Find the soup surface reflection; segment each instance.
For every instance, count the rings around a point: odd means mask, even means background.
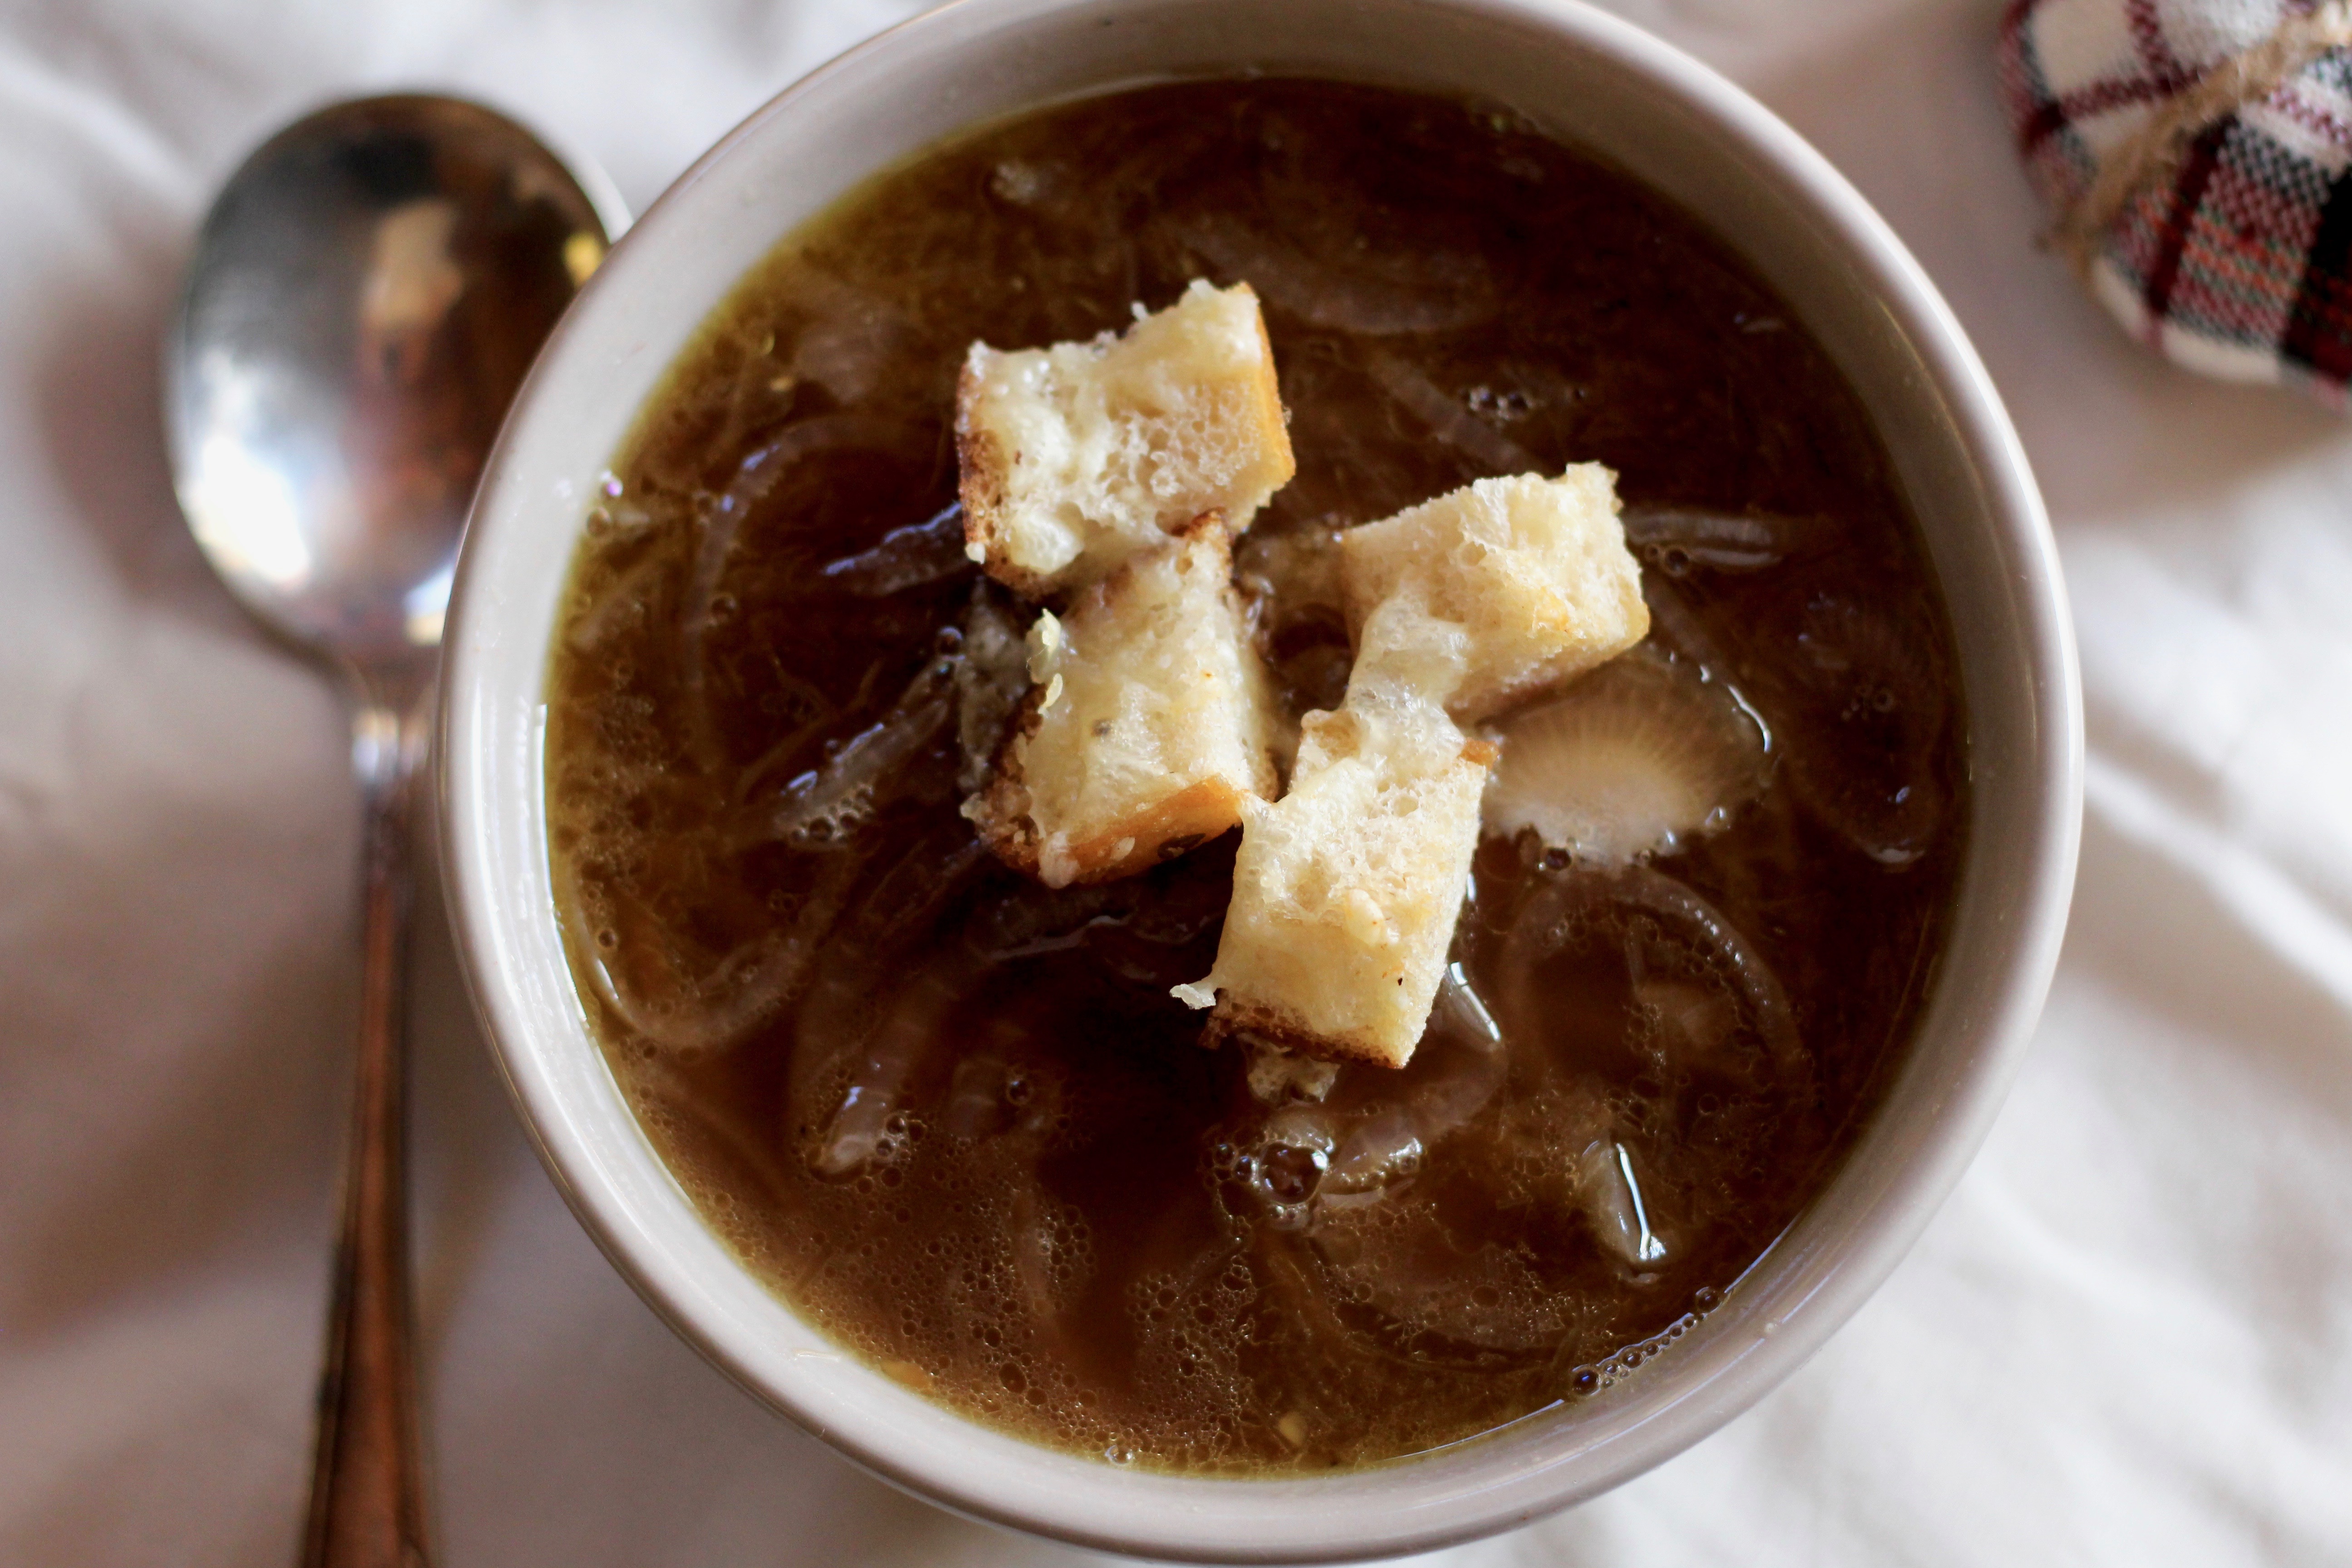
[[[845,1347],[952,1408],[1046,1444],[1150,1467],[1260,1473],[1360,1464],[1430,1448],[1609,1388],[1717,1302],[1827,1180],[1919,1006],[1955,874],[1967,803],[1949,630],[1883,453],[1855,397],[1780,301],[1712,234],[1633,180],[1486,108],[1357,86],[1270,79],[1166,85],[1051,108],[959,140],[873,180],[778,246],[689,343],[627,442],[587,523],[552,655],[546,767],[558,897],[583,998],[622,1086],[668,1165],[745,1265]],[[1766,784],[1718,830],[1645,864],[1607,870],[1489,837],[1430,1033],[1409,1068],[1345,1068],[1319,1102],[1250,1077],[1241,1051],[1200,1048],[1201,1018],[1167,994],[1209,970],[1229,885],[1232,837],[1128,881],[1052,892],[994,864],[957,809],[1003,719],[993,669],[1028,616],[962,557],[950,420],[963,350],[1084,338],[1168,303],[1192,278],[1250,282],[1263,300],[1299,465],[1239,552],[1267,657],[1295,711],[1334,703],[1349,663],[1344,625],[1313,590],[1319,539],[1481,477],[1600,459],[1617,470],[1654,617],[1651,650],[1727,687],[1769,738]]]

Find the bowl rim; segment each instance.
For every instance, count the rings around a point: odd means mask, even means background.
[[[1246,1536],[1183,1502],[1181,1488],[1250,1489],[1267,1501],[1361,1490],[1362,1478],[1400,1475],[1422,1458],[1319,1479],[1159,1478],[1073,1458],[1058,1483],[1009,1497],[1001,1480],[975,1481],[949,1443],[908,1454],[838,1402],[827,1403],[713,1329],[704,1286],[609,1185],[560,1088],[529,1048],[521,1001],[500,984],[501,919],[485,835],[499,804],[478,787],[493,719],[481,710],[480,654],[460,629],[493,613],[474,546],[515,484],[514,448],[541,402],[550,364],[596,309],[598,277],[558,325],[518,394],[483,475],[451,596],[436,747],[449,913],[466,981],[494,1058],[534,1149],[583,1226],[655,1312],[731,1380],[878,1477],[961,1514],[1097,1549],[1190,1561],[1307,1562],[1423,1552],[1526,1522],[1620,1484],[1716,1431],[1798,1369],[1894,1270],[1975,1155],[2029,1047],[2063,940],[2079,842],[2084,747],[2079,670],[2057,551],[2021,445],[1981,363],[1941,296],[1888,226],[1824,158],[1742,89],[1672,45],[1581,0],[1395,0],[1401,6],[1538,26],[1673,99],[1817,222],[1912,347],[1984,492],[1984,518],[2019,578],[2023,660],[2043,730],[2031,761],[2031,875],[2013,911],[2011,961],[1990,979],[1972,1032],[1979,1048],[1916,1150],[1873,1199],[1873,1219],[1836,1258],[1806,1261],[1797,1305],[1691,1388],[1601,1446],[1556,1453],[1530,1469],[1390,1517],[1336,1514],[1343,1537]],[[954,0],[877,34],[785,87],[697,160],[636,222],[625,246],[663,230],[716,169],[788,122],[803,98],[936,30],[1087,11],[1103,0]],[[1050,1454],[925,1404],[961,1431],[966,1453],[1002,1444]],[[544,637],[530,647],[544,676]]]

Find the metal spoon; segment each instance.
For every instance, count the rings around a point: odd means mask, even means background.
[[[204,221],[164,356],[165,416],[177,496],[202,549],[248,610],[340,675],[352,695],[354,764],[365,804],[363,959],[355,1113],[344,1188],[304,1561],[311,1568],[417,1568],[426,1554],[413,1370],[404,1184],[401,995],[409,903],[412,785],[424,750],[444,608],[474,484],[511,397],[540,346],[626,216],[593,170],[596,195],[520,127],[477,105],[437,97],[397,96],[338,104],[299,121],[257,150],[232,178]]]

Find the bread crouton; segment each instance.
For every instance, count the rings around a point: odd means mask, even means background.
[[[1223,833],[1240,823],[1244,805],[1277,787],[1271,752],[1272,696],[1230,580],[1230,540],[1221,520],[1211,512],[1158,550],[1135,556],[1080,595],[1063,616],[1041,614],[1029,636],[1031,692],[989,785],[965,809],[999,858],[1054,887],[1131,875]]]
[[[1243,1034],[1307,1056],[1402,1067],[1418,1045],[1444,968],[1479,835],[1480,800],[1494,752],[1486,742],[1467,738],[1444,710],[1442,695],[1458,682],[1468,640],[1408,591],[1375,614],[1341,708],[1307,715],[1290,790],[1278,802],[1247,802],[1231,900],[1216,960],[1208,977],[1174,994],[1193,1006],[1214,1005],[1210,1038]]]
[[[1466,631],[1470,656],[1460,685],[1444,701],[1455,719],[1468,724],[1491,716],[1516,700],[1562,684],[1636,645],[1649,629],[1637,564],[1626,548],[1611,470],[1589,462],[1571,467],[1556,479],[1528,475],[1483,480],[1340,535],[1343,582],[1351,632],[1359,637],[1374,609],[1413,588],[1430,615]]]
[[[1244,283],[1222,291],[1196,279],[1171,308],[1139,318],[1124,334],[1010,353],[974,343],[960,375],[956,428],[968,552],[986,571],[1028,598],[1040,599],[1083,588],[1206,511],[1220,511],[1235,535],[1295,470],[1270,348],[1255,294]]]

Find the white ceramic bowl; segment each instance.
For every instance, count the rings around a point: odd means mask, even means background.
[[[2027,1045],[2057,952],[2073,879],[2079,819],[2081,729],[2077,677],[2054,550],[2024,458],[1979,363],[1928,280],[1853,190],[1788,128],[1716,74],[1620,20],[1561,0],[959,0],[866,44],[779,95],[691,169],[620,245],[565,319],[523,389],[481,488],[452,606],[444,680],[445,837],[456,922],[478,1005],[526,1123],[580,1219],[657,1311],[736,1381],[872,1470],[957,1510],[1074,1542],[1157,1557],[1233,1562],[1317,1561],[1423,1550],[1523,1522],[1620,1483],[1709,1434],[1797,1368],[1892,1270],[1977,1149]],[[1496,99],[1638,174],[1707,220],[1781,290],[1871,408],[1921,526],[1960,642],[1973,814],[1955,918],[1917,1035],[1879,1109],[1833,1182],[1724,1304],[1669,1352],[1602,1397],[1432,1456],[1328,1478],[1251,1481],[1139,1473],[1027,1445],[950,1415],[833,1349],[739,1267],[703,1225],[637,1128],[587,1031],[559,939],[551,890],[541,771],[543,670],[562,585],[592,489],[654,384],[703,317],[781,236],[866,175],[959,129],[1032,104],[1141,79],[1255,68],[1364,79]]]

